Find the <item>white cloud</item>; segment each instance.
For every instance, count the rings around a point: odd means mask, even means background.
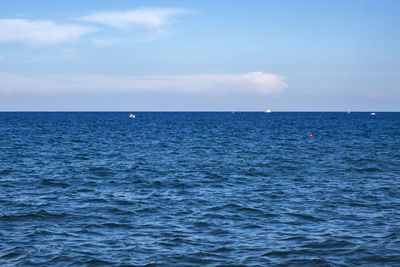
[[[282,90],[288,86],[285,81],[285,77],[261,72],[253,72],[242,74],[229,74],[175,75],[147,76],[136,77],[132,76],[90,75],[66,75],[50,76],[43,78],[30,78],[8,73],[0,73],[0,91],[5,93],[18,92],[37,94],[47,94],[70,93],[83,92],[87,93],[108,92],[158,92],[162,91],[173,92],[182,92],[196,94],[218,95],[223,94],[245,94],[268,95],[279,94]]]
[[[272,93],[272,91],[280,90],[288,86],[287,85],[284,81],[284,78],[280,76],[274,75],[276,74],[271,74],[259,72],[251,72],[253,73],[248,73],[244,75],[244,78],[252,85],[259,90],[260,93]]]
[[[50,44],[65,42],[78,39],[81,36],[96,30],[92,27],[70,24],[55,24],[54,22],[45,20],[35,20],[13,19],[0,19],[0,42],[11,42],[9,41],[23,42],[35,45]]]
[[[161,26],[171,22],[172,17],[176,15],[189,12],[187,10],[175,8],[140,8],[136,9],[127,11],[108,11],[96,13],[80,18],[80,20],[93,23],[97,23],[123,29],[127,29],[133,27],[143,27],[155,29],[160,28]]]
[[[93,39],[92,41],[95,46],[101,47],[112,46],[110,45],[120,44],[124,42],[122,39],[118,38],[111,38],[107,39],[95,38],[97,39]]]

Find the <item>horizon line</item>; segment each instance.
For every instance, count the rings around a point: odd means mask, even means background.
[[[237,113],[242,112],[255,112],[266,113],[265,110],[0,110],[0,112],[128,112],[126,113],[133,112],[177,112],[219,112],[223,113],[226,112],[230,113],[233,112]],[[297,112],[328,112],[343,113],[347,113],[347,110],[281,110],[273,111],[273,109],[271,113]],[[393,110],[395,111],[389,110],[354,110],[349,113],[355,113],[355,112],[359,113],[366,112],[400,112],[400,110]]]

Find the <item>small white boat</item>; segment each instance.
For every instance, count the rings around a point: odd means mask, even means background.
[[[271,109],[266,109],[265,113],[272,113]]]
[[[347,114],[350,114],[350,109],[348,109],[347,112]]]
[[[130,118],[134,119],[135,117],[135,115],[131,113],[129,115]]]
[[[370,113],[371,116],[375,116],[377,114],[373,112],[374,113]]]

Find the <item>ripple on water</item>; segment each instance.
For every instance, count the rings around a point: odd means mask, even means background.
[[[400,194],[399,113],[383,113],[373,119],[366,113],[276,113],[270,114],[246,112],[226,113],[137,113],[137,119],[131,121],[126,113],[111,112],[105,113],[16,113],[0,112],[0,266],[57,266],[72,265],[95,266],[309,266],[400,266],[400,227]],[[312,139],[308,137],[309,132],[315,133]]]

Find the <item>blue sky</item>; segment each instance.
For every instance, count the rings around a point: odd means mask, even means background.
[[[167,1],[89,1],[16,1],[2,1],[0,12],[0,110],[197,110],[263,110],[268,107],[274,110],[325,110],[400,111],[400,17],[400,2],[384,0],[318,1]]]

